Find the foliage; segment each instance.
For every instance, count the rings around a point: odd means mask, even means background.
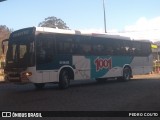
[[[10,34],[12,30],[11,30],[5,25],[0,25],[0,47],[1,47],[2,40],[7,39],[8,39]],[[1,52],[1,48],[0,51],[0,55],[2,51]]]
[[[9,38],[9,36],[11,32],[11,31],[8,27],[4,25],[0,25],[0,41],[4,40],[5,39]]]
[[[42,22],[40,22],[38,26],[41,27],[49,27],[54,28],[65,29],[69,29],[69,28],[64,21],[60,19],[53,16],[49,17],[45,18],[46,19]]]

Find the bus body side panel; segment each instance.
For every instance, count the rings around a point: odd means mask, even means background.
[[[54,82],[58,82],[57,76],[58,74],[59,73],[55,70],[44,70],[42,71],[37,71],[37,74],[39,72],[42,76],[42,82],[45,83]]]
[[[42,63],[40,61],[42,60],[40,59],[36,60],[38,61],[36,64],[36,68],[35,68],[37,72],[36,74],[38,74],[36,75],[42,77],[42,82],[58,82],[59,80],[59,76],[60,72],[59,74],[60,71],[59,70],[64,67],[67,66],[72,66],[72,56],[70,55],[54,55],[52,60],[48,62],[46,62],[47,60]],[[46,56],[45,58],[47,58]],[[40,63],[38,63],[39,61]]]
[[[114,67],[112,68],[103,76],[100,78],[106,78],[117,77],[122,76],[123,67]]]
[[[118,77],[123,75],[123,71],[122,73],[124,65],[129,64],[132,62],[133,58],[132,56],[93,56],[91,59],[90,57],[91,61],[91,65],[92,69],[91,76],[93,78],[101,78],[114,77]]]
[[[57,76],[58,72],[55,70],[49,70],[51,71],[45,70],[37,70],[36,72],[36,67],[30,67],[24,72],[32,72],[32,75],[29,77],[28,78],[30,82],[37,83],[41,83],[54,82],[58,82]]]
[[[36,67],[28,67],[26,71],[23,72],[31,72],[32,74],[33,75],[26,77],[28,78],[30,82],[37,83],[42,83],[43,79],[42,78],[42,74],[36,71]]]
[[[132,73],[133,75],[144,74],[150,73],[153,69],[153,59],[152,61],[153,57],[151,54],[150,56],[146,57],[140,56],[142,57],[134,57],[134,58],[131,64],[132,69]]]
[[[84,56],[73,56],[73,64],[75,67],[75,80],[89,79],[91,78],[90,74],[91,76],[91,71],[90,60],[88,59]]]
[[[124,65],[132,63],[133,57],[129,56],[74,56],[73,59],[73,63],[75,66],[75,79],[89,79],[102,78],[113,77],[117,77],[122,76],[123,72],[122,73]]]

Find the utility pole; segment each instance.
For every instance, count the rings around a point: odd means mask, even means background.
[[[106,18],[105,5],[105,1],[103,0],[103,6],[104,18],[104,25],[105,33],[107,33],[106,26]]]

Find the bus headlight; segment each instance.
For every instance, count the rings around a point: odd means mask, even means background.
[[[25,72],[21,74],[24,76],[29,76],[27,77],[32,76],[32,72]]]

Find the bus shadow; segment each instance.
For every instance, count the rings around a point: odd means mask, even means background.
[[[116,84],[120,84],[123,83],[121,84],[127,83],[133,81],[133,79],[132,79],[128,81],[121,81],[114,79],[111,79],[102,81],[90,80],[75,80],[74,82],[74,80],[70,82],[70,84],[69,88],[65,89],[60,89],[58,85],[58,83],[46,83],[45,87],[42,89],[36,89],[35,86],[32,90],[34,89],[36,91],[45,91],[49,90],[60,91],[66,90],[72,88],[70,89],[74,88],[83,87],[98,86],[103,86],[114,84],[112,85]],[[135,79],[134,81],[136,81]]]
[[[95,80],[87,80],[89,81],[85,80],[87,81],[82,80],[73,82],[71,85],[71,87],[79,87],[80,85],[80,87],[84,86],[84,87],[89,86],[93,86],[106,85],[115,84],[119,83],[118,84],[123,82],[121,81],[119,81],[115,79],[110,79],[108,80],[97,81]]]
[[[110,79],[100,81],[92,80],[74,80],[70,82],[70,84],[69,88],[66,89],[77,87],[81,87],[96,86],[111,85],[111,84],[115,85],[113,84],[124,84],[130,82],[142,81],[149,80],[158,80],[156,79],[149,79],[151,78],[145,79],[142,78],[136,79],[133,78],[127,81],[121,81],[113,78],[112,80],[112,78]],[[54,84],[56,83],[47,83],[43,90],[46,89],[47,91],[47,89],[62,90],[58,87],[58,83]]]
[[[108,86],[114,84],[112,85],[117,84],[124,84],[130,82],[135,82],[141,80],[147,80],[145,79],[132,79],[128,81],[121,81],[114,79],[110,79],[106,80],[99,81],[93,80],[79,80],[75,81],[77,80],[74,81],[74,80],[70,82],[70,84],[69,88],[65,89],[60,89],[58,85],[58,83],[46,83],[45,87],[42,89],[36,89],[34,85],[33,84],[25,85],[27,87],[20,87],[20,85],[18,90],[17,88],[17,91],[30,92],[34,92],[32,91],[36,92],[49,91],[54,90],[55,92],[58,91],[65,91],[73,89],[71,88],[76,88],[78,89],[80,87],[84,87],[99,86]]]

